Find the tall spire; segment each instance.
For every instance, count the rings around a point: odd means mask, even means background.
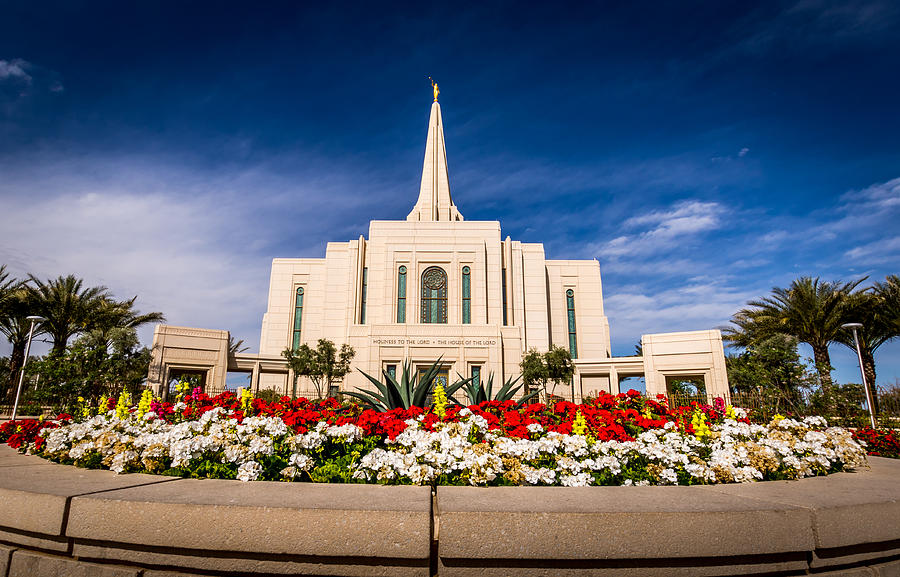
[[[463,217],[453,203],[450,193],[449,180],[440,105],[437,100],[439,92],[437,84],[432,80],[434,99],[431,109],[419,196],[417,202],[407,217],[407,221],[462,221]]]

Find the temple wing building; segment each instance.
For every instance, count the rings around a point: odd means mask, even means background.
[[[281,358],[282,351],[306,343],[313,347],[322,338],[354,347],[353,367],[374,376],[401,371],[407,360],[420,372],[440,360],[442,372],[439,378],[454,381],[459,375],[481,379],[493,374],[496,382],[518,375],[520,362],[529,350],[547,351],[553,344],[567,348],[575,362],[574,386],[562,394],[576,400],[602,390],[617,394],[621,378],[644,376],[648,394],[666,393],[668,381],[702,378],[708,395],[728,397],[722,338],[716,330],[643,335],[643,356],[612,358],[609,325],[604,309],[600,269],[598,260],[547,260],[543,245],[503,238],[499,221],[466,221],[452,199],[440,104],[436,95],[430,113],[419,197],[404,221],[371,221],[367,235],[345,242],[328,242],[325,258],[275,258],[272,264],[267,310],[262,321],[259,355],[223,354],[223,331],[210,333],[208,348],[188,351],[202,340],[195,329],[161,326],[156,333],[151,379],[161,388],[179,371],[200,370],[211,389],[224,388],[225,370],[251,371],[253,388],[272,388],[286,393],[313,394],[312,384],[301,378],[296,388]],[[365,376],[355,369],[329,392],[372,388]],[[194,331],[195,344],[166,346],[164,341],[178,342],[180,331]],[[181,358],[190,355],[217,359],[211,364]]]

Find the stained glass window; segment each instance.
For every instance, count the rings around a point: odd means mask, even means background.
[[[567,289],[566,294],[568,329],[569,347],[572,358],[577,358],[576,330],[575,319],[574,291],[571,289]]]
[[[471,324],[471,278],[470,267],[464,266],[462,269],[462,324]]]
[[[367,268],[363,268],[362,281],[361,297],[360,318],[360,324],[365,324],[366,320],[366,310],[367,288]]]
[[[477,387],[480,383],[480,374],[481,366],[477,365],[472,365],[471,370],[472,384]]]
[[[398,282],[397,305],[397,323],[405,323],[406,317],[406,288],[407,270],[406,266],[400,266],[398,270]]]
[[[507,285],[506,270],[504,267],[502,270],[502,298],[503,320],[503,325],[506,326],[508,325],[507,300]]]
[[[449,384],[449,369],[447,368],[441,367],[438,371],[434,379],[433,384],[434,385],[440,384],[443,388],[447,388]],[[418,382],[422,381],[425,375],[431,367],[431,365],[423,366],[418,367]]]
[[[302,318],[303,301],[304,293],[304,288],[299,287],[296,289],[295,306],[294,321],[293,330],[292,349],[297,350],[300,345]]]
[[[434,386],[440,384],[445,391],[449,384],[449,368],[440,368],[435,377],[430,391],[433,391]],[[418,367],[418,382],[421,383],[426,373],[430,370],[431,366],[422,366]],[[433,392],[429,392],[424,401],[425,406],[431,406],[433,403]]]
[[[432,323],[447,324],[447,273],[439,267],[430,267],[422,273],[421,323]]]

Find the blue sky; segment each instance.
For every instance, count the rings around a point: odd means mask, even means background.
[[[848,2],[805,1],[756,3],[599,3],[565,6],[495,2],[459,5],[349,3],[4,2],[0,30],[0,258],[15,274],[45,277],[74,273],[123,297],[137,295],[140,310],[163,310],[172,324],[228,329],[257,349],[271,257],[324,256],[325,243],[366,235],[369,219],[404,219],[417,195],[431,95],[428,75],[439,81],[453,197],[467,220],[498,220],[511,238],[545,244],[549,258],[598,258],[616,355],[629,354],[642,333],[721,327],[745,303],[802,275],[848,280],[867,275],[875,281],[900,271],[900,107],[900,5],[889,0]],[[881,385],[900,379],[900,343],[891,343],[876,354]],[[851,351],[836,345],[831,352],[839,381],[859,380]]]

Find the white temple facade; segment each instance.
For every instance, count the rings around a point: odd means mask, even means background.
[[[259,354],[229,354],[227,331],[161,325],[156,329],[149,380],[162,393],[177,374],[200,374],[210,392],[225,389],[227,371],[251,372],[251,386],[312,397],[316,392],[306,377],[295,383],[281,352],[305,343],[314,348],[320,338],[354,347],[353,371],[329,392],[371,388],[359,369],[379,378],[383,371],[399,374],[405,361],[421,371],[440,359],[443,379],[453,381],[459,376],[485,378],[492,373],[496,384],[518,375],[521,358],[532,348],[544,353],[554,344],[568,349],[577,368],[571,390],[556,391],[575,401],[600,391],[618,393],[624,377],[644,377],[648,394],[665,394],[671,380],[703,380],[708,397],[729,397],[722,340],[718,330],[642,335],[643,356],[611,357],[609,324],[604,308],[600,268],[598,260],[547,260],[543,245],[503,238],[499,221],[466,221],[452,199],[440,105],[436,96],[431,108],[419,196],[405,220],[371,222],[367,235],[351,241],[328,243],[324,258],[275,258],[272,263],[267,310],[262,320]]]
[[[356,353],[352,366],[375,376],[400,370],[405,360],[421,370],[438,360],[451,382],[458,375],[482,378],[493,372],[496,383],[518,374],[523,355],[532,348],[544,352],[552,345],[567,347],[576,363],[574,388],[562,394],[577,399],[598,391],[619,392],[620,377],[645,376],[648,393],[665,393],[667,378],[702,378],[710,396],[727,396],[723,346],[718,330],[643,336],[643,357],[611,358],[609,324],[604,309],[600,268],[597,260],[548,260],[541,243],[525,243],[503,236],[499,221],[466,221],[452,199],[440,105],[436,98],[431,108],[419,196],[405,220],[370,222],[368,234],[355,240],[328,243],[325,258],[279,258],[273,259],[267,309],[262,322],[259,358],[272,360],[287,348],[306,343],[313,347],[320,338],[351,345]],[[337,389],[371,388],[363,375],[354,369]],[[288,387],[284,375],[263,374],[256,380],[263,389]],[[301,379],[300,392],[310,392],[312,386]]]

